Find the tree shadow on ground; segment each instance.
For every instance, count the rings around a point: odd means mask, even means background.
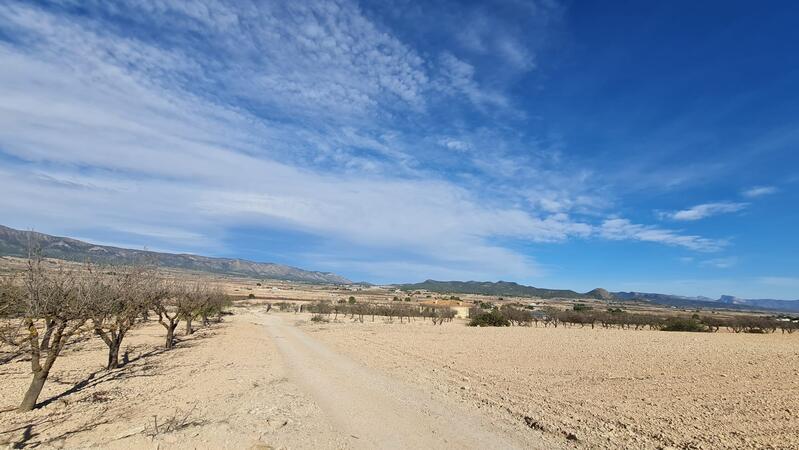
[[[50,381],[58,384],[71,385],[68,389],[37,404],[36,409],[40,410],[60,400],[111,381],[143,377],[154,377],[163,373],[157,359],[149,359],[182,348],[189,348],[199,345],[206,339],[217,335],[219,328],[225,327],[225,323],[214,323],[209,326],[201,328],[189,336],[183,336],[175,343],[176,347],[170,350],[160,347],[139,353],[134,357],[130,357],[130,347],[123,353],[120,367],[112,370],[98,369],[76,382],[63,381],[53,376]],[[32,448],[57,442],[70,436],[94,429],[98,426],[111,423],[111,419],[98,417],[53,437],[37,441],[36,437],[41,435],[48,430],[67,421],[72,412],[68,409],[64,411],[54,411],[45,416],[29,419],[9,430],[0,430],[0,442],[10,444],[11,448]],[[104,392],[99,395],[93,395],[77,400],[77,402],[86,401],[94,403],[109,401]],[[14,412],[16,407],[0,410],[0,414]],[[17,439],[9,438],[21,432]],[[191,421],[190,425],[197,425]]]
[[[63,392],[41,402],[37,406],[37,408],[42,408],[58,400],[68,396],[99,385],[108,381],[121,380],[139,377],[147,377],[159,375],[154,371],[155,366],[147,363],[137,366],[131,366],[131,364],[149,357],[159,355],[167,351],[161,347],[138,355],[124,364],[125,358],[123,354],[123,363],[119,368],[110,370],[104,369],[100,369],[93,372]]]
[[[0,432],[0,436],[7,434],[11,435],[15,432],[23,431],[21,435],[18,439],[6,440],[12,449],[35,448],[59,441],[76,434],[91,430],[99,426],[111,423],[111,419],[95,420],[91,420],[74,429],[69,430],[45,440],[36,440],[36,438],[49,429],[62,423],[61,417],[46,417],[26,424],[13,429]]]

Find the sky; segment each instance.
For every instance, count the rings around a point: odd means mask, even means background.
[[[426,279],[513,281],[548,288],[629,290],[690,295],[799,299],[799,73],[797,7],[793,2],[638,2],[540,1],[454,2],[170,0],[17,2],[8,0],[0,5],[0,224],[111,245],[276,262],[377,283],[414,282]]]

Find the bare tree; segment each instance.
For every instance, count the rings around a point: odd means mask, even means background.
[[[22,290],[14,278],[10,276],[0,277],[0,351],[3,355],[0,363],[8,361],[21,354],[20,347],[20,340],[21,322],[18,320],[21,316],[20,306],[22,305],[21,298],[23,294]]]
[[[193,323],[196,318],[202,318],[202,325],[210,325],[209,317],[213,315],[217,315],[217,319],[221,322],[221,316],[223,311],[231,302],[229,297],[218,287],[211,287],[205,283],[198,282],[191,285],[185,286],[180,290],[174,305],[180,316],[185,322],[185,334],[190,335],[194,333],[194,328]]]
[[[202,319],[203,326],[208,326],[210,323],[209,317],[215,316],[221,320],[221,316],[225,308],[231,304],[231,300],[229,296],[224,293],[218,286],[213,288],[209,288],[206,296],[204,302],[200,305],[199,314]],[[267,310],[268,313],[269,308]]]
[[[186,287],[179,296],[175,304],[179,314],[183,319],[185,323],[185,334],[190,335],[194,333],[193,320],[198,317],[203,306],[208,300],[209,296],[208,287],[204,284],[196,283]]]
[[[32,252],[23,279],[23,295],[18,298],[17,310],[22,320],[23,336],[17,343],[25,345],[31,361],[32,381],[17,411],[29,411],[35,407],[39,396],[53,366],[65,346],[75,334],[79,332],[87,320],[88,315],[84,304],[80,301],[79,287],[74,273],[62,266],[53,271],[47,271],[42,264],[42,259],[39,254]],[[46,334],[39,334],[43,324]]]
[[[186,292],[185,287],[163,282],[155,294],[151,296],[151,306],[158,316],[158,322],[166,328],[165,345],[165,349],[173,349],[175,342],[175,331],[181,319],[181,310],[180,306],[181,302],[185,300]]]
[[[142,265],[128,267],[116,268],[111,275],[104,274],[97,268],[88,266],[87,275],[83,278],[81,293],[89,308],[92,326],[95,334],[99,336],[108,347],[108,354],[107,369],[114,369],[119,367],[119,354],[124,337],[138,322],[143,313],[147,311],[153,291],[149,285],[155,278],[152,268]]]

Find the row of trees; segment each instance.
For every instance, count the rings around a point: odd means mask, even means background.
[[[799,330],[799,322],[771,317],[748,315],[740,315],[729,317],[701,316],[697,314],[679,317],[640,313],[630,313],[617,309],[601,311],[580,307],[565,311],[554,308],[547,308],[537,311],[533,311],[520,306],[507,304],[501,307],[488,310],[476,307],[469,310],[473,326],[537,326],[541,324],[545,327],[551,326],[556,327],[562,324],[566,326],[594,327],[630,329],[645,329],[669,331],[691,331],[716,332],[723,328],[736,333],[772,333],[779,329],[784,333],[792,333]]]
[[[361,303],[333,303],[321,301],[316,303],[306,304],[297,304],[286,302],[277,303],[273,305],[283,311],[308,312],[329,318],[331,315],[335,321],[340,316],[363,322],[365,317],[371,317],[371,321],[375,321],[376,316],[384,317],[391,321],[399,319],[401,323],[418,319],[426,320],[430,319],[434,325],[450,321],[455,317],[456,313],[453,309],[442,307],[425,307],[421,308],[417,306],[397,303],[388,304],[372,303],[365,302]]]
[[[194,333],[193,322],[199,318],[206,325],[214,315],[219,321],[223,310],[231,301],[222,291],[200,283],[181,283],[160,278],[154,266],[142,265],[101,270],[98,266],[89,265],[78,271],[62,264],[55,267],[45,267],[51,263],[32,255],[23,274],[5,276],[0,282],[0,344],[11,349],[12,355],[27,353],[31,361],[32,381],[18,409],[23,412],[33,409],[55,362],[66,346],[78,337],[98,336],[108,347],[106,368],[110,370],[120,367],[119,358],[124,339],[134,327],[149,320],[153,312],[165,329],[165,347],[170,350],[175,344],[175,331],[181,321],[186,325],[186,334]]]

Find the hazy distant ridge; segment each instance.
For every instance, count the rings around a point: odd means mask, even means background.
[[[584,294],[571,290],[545,289],[522,285],[512,282],[501,281],[495,282],[463,281],[438,281],[429,279],[420,283],[399,285],[402,289],[417,290],[422,289],[437,292],[492,295],[501,296],[527,296],[543,298],[601,298],[608,292],[601,289],[596,289]]]
[[[643,300],[664,305],[674,306],[687,308],[698,307],[713,307],[718,308],[741,309],[775,310],[789,312],[799,312],[799,300],[752,299],[744,299],[726,295],[722,295],[719,299],[715,299],[699,296],[695,297],[671,295],[667,294],[632,292],[613,292],[614,297],[621,300]]]
[[[160,266],[164,267],[243,276],[304,282],[339,284],[350,284],[349,280],[334,273],[310,271],[279,264],[255,262],[241,259],[216,258],[187,254],[164,253],[97,245],[69,238],[53,236],[41,233],[17,230],[0,225],[0,256],[27,256],[29,233],[32,233],[33,240],[41,247],[43,255],[47,257],[76,261],[90,260],[97,263],[128,264],[146,258],[156,258]]]
[[[742,299],[730,296],[723,296],[718,300],[705,297],[689,297],[665,294],[634,292],[609,292],[605,289],[599,288],[585,293],[581,293],[571,290],[548,289],[522,285],[513,282],[445,281],[427,280],[420,283],[399,285],[402,289],[413,290],[425,290],[444,293],[479,294],[486,295],[505,296],[534,297],[548,299],[555,298],[578,299],[592,299],[630,301],[645,301],[662,305],[684,308],[723,308],[743,310],[772,310],[790,312],[799,312],[799,301],[764,299]]]

